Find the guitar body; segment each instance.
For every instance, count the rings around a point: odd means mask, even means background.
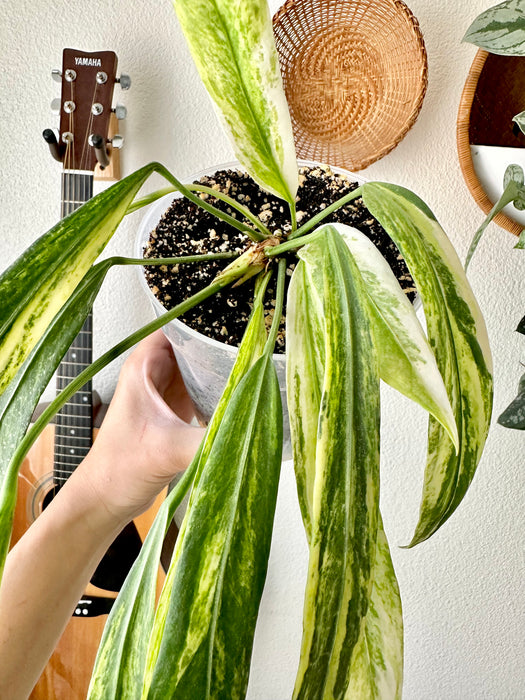
[[[88,615],[81,614],[71,618],[47,666],[30,696],[30,700],[85,700],[97,651],[108,614]],[[25,459],[20,471],[18,482],[18,498],[11,545],[16,543],[53,498],[55,485],[53,477],[54,443],[55,425],[48,425]],[[136,550],[138,543],[135,537],[135,530],[142,543],[166,494],[162,492],[149,510],[134,520],[131,530],[133,532],[131,549]],[[111,571],[108,578],[113,579],[116,572],[118,580],[123,580],[129,569],[128,552],[124,552],[124,557],[111,557]],[[85,594],[86,600],[105,600],[110,605],[112,599],[116,598],[117,592],[89,584]],[[165,577],[164,570],[159,565],[158,595]],[[114,572],[115,558],[121,562],[126,571]],[[127,550],[128,537],[120,544]]]
[[[64,49],[62,71],[53,71],[61,81],[60,120],[58,139],[52,129],[46,129],[43,134],[53,157],[63,164],[61,184],[61,218],[68,216],[92,197],[94,172],[105,179],[118,178],[118,153],[114,151],[121,137],[116,136],[115,120],[126,113],[123,107],[112,109],[113,90],[116,83],[126,90],[130,84],[129,76],[116,77],[117,57],[112,51],[88,53],[72,49]],[[140,549],[160,506],[166,495],[164,490],[147,512],[125,527],[105,554],[65,629],[53,655],[30,696],[32,700],[82,700],[86,697],[97,651],[108,614]],[[18,498],[11,543],[15,544],[41,513],[89,452],[104,413],[89,381],[65,403],[28,454],[21,468],[18,481]],[[92,341],[93,325],[91,311],[56,371],[58,394],[93,361]],[[165,540],[158,579],[158,595],[162,586],[178,530],[173,523]]]

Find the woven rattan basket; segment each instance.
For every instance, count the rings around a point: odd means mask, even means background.
[[[414,123],[419,113],[427,86],[427,56],[419,25],[407,6],[399,0],[288,0],[272,19],[285,90],[290,110],[298,155],[302,158],[324,162],[357,171],[380,159],[398,144]]]
[[[458,112],[457,125],[457,147],[460,166],[467,186],[476,202],[484,213],[488,214],[494,204],[489,198],[476,173],[471,152],[471,114],[479,80],[487,60],[502,60],[502,57],[495,57],[484,50],[478,50],[468,75],[463,91]],[[495,223],[515,235],[520,235],[523,226],[501,212],[494,219]],[[514,112],[510,105],[510,111],[509,124],[513,113],[517,113],[519,109]]]

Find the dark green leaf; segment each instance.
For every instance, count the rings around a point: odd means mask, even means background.
[[[525,430],[525,375],[523,375],[520,380],[518,388],[518,393],[516,397],[500,416],[498,418],[498,423],[508,428],[521,430]]]

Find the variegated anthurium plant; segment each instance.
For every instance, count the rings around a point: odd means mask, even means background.
[[[525,3],[521,0],[509,0],[490,8],[477,17],[469,28],[464,39],[491,53],[512,56],[525,56]],[[507,167],[504,177],[502,194],[476,233],[467,256],[466,267],[469,263],[482,235],[488,225],[501,210],[511,204],[520,211],[525,210],[525,189],[523,169],[518,165],[512,164]],[[525,373],[519,381],[517,395],[498,418],[498,422],[508,428],[525,430]],[[513,120],[522,132],[525,133],[525,110],[515,116]],[[525,249],[525,231],[523,230],[515,248]],[[525,334],[525,316],[517,325],[517,332]],[[525,108],[525,88],[523,94]]]
[[[491,360],[484,323],[460,261],[432,212],[414,193],[394,185],[370,181],[299,228],[294,214],[298,175],[292,134],[267,5],[263,0],[175,0],[175,10],[203,80],[214,100],[241,164],[264,189],[277,195],[289,205],[293,231],[285,238],[270,237],[263,224],[250,214],[246,224],[231,216],[228,221],[248,234],[246,252],[230,262],[211,285],[116,345],[69,385],[29,430],[31,414],[59,361],[77,333],[110,267],[119,264],[144,264],[143,260],[112,258],[95,262],[124,216],[163,193],[136,200],[139,188],[156,171],[177,191],[221,217],[225,217],[157,163],[149,164],[90,200],[36,241],[0,278],[1,423],[0,428],[2,562],[8,546],[19,464],[37,435],[58,408],[96,372],[136,342],[224,286],[257,274],[253,310],[233,369],[194,461],[167,497],[112,610],[102,639],[89,693],[89,699],[244,698],[247,688],[253,638],[267,566],[282,452],[282,406],[272,354],[281,311],[286,303],[286,348],[288,400],[298,494],[309,550],[302,644],[293,698],[372,698],[387,700],[401,697],[403,658],[401,600],[379,508],[380,379],[387,382],[429,411],[428,452],[420,513],[411,546],[429,538],[454,512],[468,489],[481,455],[489,426],[492,400]],[[358,194],[394,240],[409,266],[424,308],[427,335],[382,256],[360,232],[347,226],[323,223],[322,218]],[[173,513],[188,488],[192,494],[159,602],[155,607],[156,574],[162,542]],[[277,274],[274,321],[267,334],[262,305],[270,274]],[[297,250],[298,262],[284,300],[285,263],[282,252]],[[168,260],[180,264],[206,262],[206,256]]]

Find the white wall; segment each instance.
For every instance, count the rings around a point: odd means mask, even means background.
[[[523,538],[525,505],[524,435],[494,424],[477,476],[460,510],[430,541],[410,551],[398,548],[409,540],[417,518],[425,449],[425,418],[419,410],[388,394],[384,409],[383,464],[383,512],[403,596],[406,631],[405,700],[517,700],[525,697],[525,615]],[[0,136],[2,151],[0,255],[3,267],[57,220],[60,191],[60,166],[50,158],[40,132],[57,125],[48,108],[59,87],[50,80],[50,68],[59,67],[62,49],[68,46],[88,51],[110,49],[118,53],[120,69],[133,77],[132,89],[118,97],[130,110],[121,130],[127,141],[121,157],[125,175],[150,160],[160,160],[181,177],[232,157],[193,67],[168,0],[143,3],[67,0],[20,0],[4,4],[1,23]],[[493,1],[409,0],[409,5],[421,23],[429,56],[429,88],[418,122],[395,151],[362,173],[367,177],[397,182],[413,189],[430,204],[463,258],[481,215],[462,181],[455,148],[455,123],[460,93],[476,49],[459,42],[470,21]],[[256,645],[253,676],[249,696],[253,700],[283,700],[290,696],[298,650],[305,549],[293,494],[290,463],[286,463],[268,583]],[[513,236],[491,225],[472,264],[469,276],[487,321],[495,363],[495,416],[515,393],[525,351],[523,338],[512,331],[525,311],[523,284],[524,254],[513,249]],[[133,272],[112,273],[95,308],[95,350],[99,353],[152,316]],[[124,225],[109,250],[130,253],[140,213]],[[101,374],[95,384],[104,397],[110,397],[118,371],[117,366]]]

